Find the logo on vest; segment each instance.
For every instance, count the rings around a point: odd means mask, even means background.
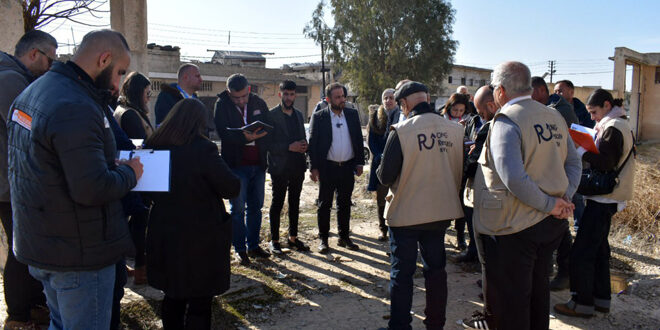
[[[561,140],[563,139],[563,135],[558,132],[558,128],[556,124],[550,124],[546,123],[544,129],[544,126],[540,124],[535,124],[534,127],[536,133],[537,133],[538,142],[540,145],[543,141],[548,142],[554,139],[558,141],[556,141],[557,146],[561,146]]]
[[[453,146],[453,142],[446,140],[449,138],[448,133],[444,132],[431,133],[429,138],[424,132],[417,135],[419,150],[422,151],[425,149],[430,150],[437,147],[440,152],[446,152],[449,150],[446,148],[450,148]]]

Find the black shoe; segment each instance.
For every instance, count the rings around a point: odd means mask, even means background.
[[[595,305],[594,307],[595,311],[603,313],[608,313],[610,312],[610,308],[606,307],[602,307]]]
[[[478,261],[478,257],[474,254],[469,252],[465,252],[460,254],[455,258],[455,262],[462,263],[474,262]]]
[[[575,305],[571,306],[571,302],[563,304],[558,304],[554,305],[554,311],[559,314],[576,317],[588,318],[592,318],[593,314],[582,313],[575,310]]]
[[[248,257],[247,253],[244,251],[235,253],[236,260],[239,260],[240,265],[245,266],[249,266],[251,263],[250,259]]]
[[[294,241],[288,240],[288,247],[291,249],[295,249],[301,252],[305,252],[310,250],[310,248],[297,238]]]
[[[488,325],[492,322],[485,314],[479,311],[475,311],[470,318],[465,319],[461,320],[461,325],[466,329],[495,329],[491,326]]]
[[[351,238],[345,237],[347,238],[339,238],[338,242],[338,246],[347,248],[354,251],[359,250],[359,246],[353,243],[350,239]]]
[[[566,289],[568,289],[570,285],[569,277],[562,274],[557,274],[557,276],[550,281],[549,287],[551,291],[560,291]]]
[[[256,248],[248,251],[247,254],[249,257],[256,258],[269,258],[271,255],[260,247],[258,247]]]
[[[387,240],[387,231],[383,230],[382,232],[381,230],[381,233],[377,238],[378,241],[383,241]]]
[[[322,254],[327,254],[329,251],[329,247],[327,239],[321,239],[321,241],[318,247],[318,252]]]
[[[279,242],[275,242],[271,241],[268,248],[271,254],[278,254],[278,255],[283,253],[281,249],[281,246]]]

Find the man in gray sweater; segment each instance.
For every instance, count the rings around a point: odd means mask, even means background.
[[[6,124],[10,106],[16,97],[34,80],[48,71],[56,55],[57,43],[56,39],[46,32],[35,30],[27,33],[21,37],[15,47],[14,56],[0,51],[0,117],[1,121],[0,126],[0,216],[7,237],[6,246],[2,246],[3,257],[6,249],[6,263],[0,259],[0,266],[4,266],[4,291],[8,317],[5,322],[5,328],[13,329],[30,326],[30,309],[36,309],[47,315],[45,308],[45,297],[42,292],[42,285],[29,275],[27,266],[17,261],[12,250],[13,237],[12,232],[13,223],[7,172],[8,168],[7,161],[8,154],[7,145],[7,128]],[[39,303],[42,307],[35,306],[35,302]]]
[[[548,262],[559,243],[568,225],[566,219],[571,213],[574,207],[570,200],[578,185],[581,172],[581,164],[563,118],[557,111],[531,99],[531,75],[528,67],[518,62],[507,62],[497,66],[493,74],[494,97],[501,110],[494,116],[492,127],[484,145],[474,183],[475,195],[474,225],[482,240],[485,254],[486,282],[494,296],[487,298],[494,314],[494,327],[500,329],[549,328],[549,314]]]

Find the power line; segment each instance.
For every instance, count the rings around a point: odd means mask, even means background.
[[[184,26],[180,26],[168,24],[153,23],[149,23],[150,25],[170,27],[174,27],[183,29],[192,30],[212,31],[225,32],[229,32],[243,34],[252,34],[275,35],[301,35],[301,33],[279,33],[265,32],[243,31],[228,30],[220,29],[213,29],[196,27]]]

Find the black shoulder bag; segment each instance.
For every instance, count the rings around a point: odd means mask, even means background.
[[[589,169],[583,169],[580,182],[577,191],[580,194],[587,196],[605,195],[611,193],[619,182],[618,176],[620,172],[624,167],[635,149],[634,140],[633,138],[633,145],[626,159],[620,167],[616,170],[609,170],[605,171],[588,168]]]

